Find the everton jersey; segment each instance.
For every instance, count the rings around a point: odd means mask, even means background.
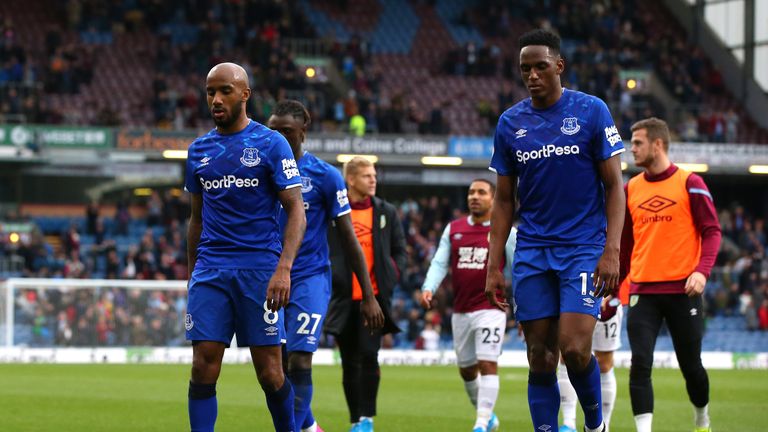
[[[330,266],[327,236],[328,221],[351,212],[347,195],[347,188],[338,169],[308,152],[304,152],[303,156],[298,161],[298,166],[301,176],[301,186],[307,222],[307,226],[303,241],[292,268],[292,278],[296,279],[316,274],[327,270]],[[286,212],[281,211],[280,221],[281,227],[284,231],[287,220]]]
[[[219,134],[215,129],[194,141],[189,147],[186,168],[185,187],[188,192],[202,194],[202,234],[198,245],[196,266],[202,268],[235,268],[273,271],[277,263],[281,250],[281,238],[277,219],[279,206],[278,191],[301,186],[300,175],[290,147],[283,136],[252,120],[243,131],[228,135]]]
[[[521,101],[503,113],[499,120],[494,140],[494,153],[489,167],[501,176],[517,176],[519,205],[518,247],[574,246],[585,245],[604,246],[606,225],[604,188],[598,170],[598,163],[624,151],[623,143],[606,105],[600,98],[563,88],[563,94],[553,106],[545,109],[537,109],[532,106],[530,98]]]

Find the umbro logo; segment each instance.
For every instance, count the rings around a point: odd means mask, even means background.
[[[453,236],[454,240],[460,240],[462,238],[462,234],[460,233],[458,233]]]
[[[552,430],[552,426],[548,425],[549,424],[545,424],[538,427],[537,426],[537,430],[539,430],[543,432],[547,432],[551,430]]]
[[[203,166],[208,164],[212,158],[209,156],[207,156],[200,160],[200,166]]]
[[[697,310],[696,308],[692,308],[691,310],[690,308],[690,312],[689,310],[691,316],[696,316],[697,314]]]
[[[639,205],[639,208],[649,211],[653,213],[657,213],[676,204],[676,202],[670,199],[657,195],[655,195],[649,199]]]
[[[518,139],[526,136],[527,130],[525,129],[520,129],[515,132],[515,138]]]
[[[595,300],[589,297],[585,297],[581,300],[583,301],[583,306],[590,308],[594,306]]]
[[[266,335],[269,336],[273,336],[277,335],[278,328],[274,326],[270,326],[270,327],[265,328]]]

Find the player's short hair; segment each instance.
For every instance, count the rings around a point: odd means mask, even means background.
[[[350,175],[355,175],[362,168],[369,167],[373,167],[374,164],[369,160],[363,157],[359,156],[355,156],[343,165],[343,175],[345,179]]]
[[[477,182],[482,182],[488,184],[492,195],[495,195],[496,187],[496,186],[492,181],[482,178],[477,178],[473,180],[472,180],[470,184]]]
[[[310,115],[306,107],[301,102],[294,100],[281,100],[275,107],[272,115],[281,116],[290,115],[297,119],[302,119],[304,127],[309,126],[311,119]]]
[[[663,144],[663,148],[666,153],[669,149],[669,145],[671,138],[669,129],[667,124],[664,120],[654,117],[643,119],[638,121],[632,125],[631,130],[633,133],[637,130],[645,129],[650,142],[653,142],[657,139],[661,139]]]
[[[534,45],[546,46],[556,54],[560,54],[561,40],[558,35],[551,31],[543,29],[535,29],[525,33],[518,38],[518,46],[520,50],[527,46],[536,46]]]

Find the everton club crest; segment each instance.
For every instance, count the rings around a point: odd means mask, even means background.
[[[247,147],[243,149],[243,156],[239,159],[243,165],[247,167],[252,167],[257,165],[260,163],[260,159],[257,148]]]
[[[313,188],[312,181],[311,183],[311,178],[302,176],[301,179],[301,191],[302,193],[306,193],[310,192]]]
[[[563,125],[561,128],[561,132],[566,135],[573,135],[580,131],[580,126],[577,121],[577,118],[573,117],[569,117],[564,119],[563,120]]]

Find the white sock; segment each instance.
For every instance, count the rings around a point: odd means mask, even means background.
[[[369,421],[373,422],[373,417],[369,417],[361,416],[359,418],[359,422],[361,422],[365,420],[371,420]]]
[[[561,363],[558,368],[557,375],[561,401],[560,406],[563,417],[563,425],[564,425],[576,430],[576,409],[578,398],[574,388],[571,383],[565,365]]]
[[[694,416],[695,424],[697,428],[704,428],[710,426],[710,421],[708,413],[708,404],[703,407],[699,408],[694,406]]]
[[[634,416],[636,428],[636,432],[652,432],[652,423],[653,413],[643,413],[645,414],[636,415]]]
[[[474,379],[475,380],[469,381],[464,381],[465,390],[473,406],[477,408],[478,391],[480,380],[479,376]]]
[[[317,432],[317,422],[315,421],[310,427],[301,429],[301,432]]]
[[[601,387],[603,410],[603,418],[607,427],[609,427],[611,418],[612,411],[614,407],[617,390],[617,385],[613,367],[609,371],[600,375],[601,381]]]
[[[498,375],[481,375],[478,389],[477,410],[477,418],[474,427],[479,427],[486,428],[492,414],[499,392],[499,379]]]

